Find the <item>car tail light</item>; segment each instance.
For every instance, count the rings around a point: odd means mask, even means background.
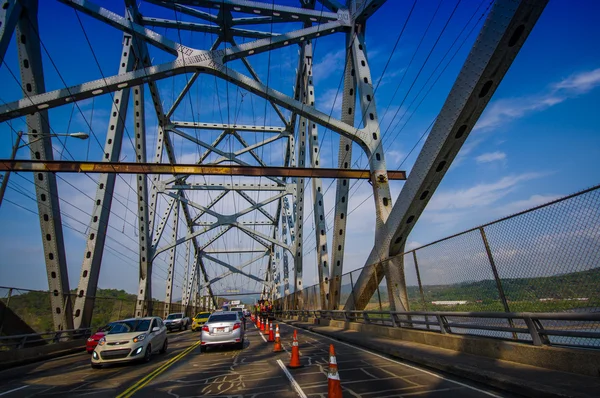
[[[233,327],[233,330],[235,330],[241,327],[241,323],[235,323]]]
[[[210,332],[209,331],[209,327],[207,326],[203,326],[202,331]]]

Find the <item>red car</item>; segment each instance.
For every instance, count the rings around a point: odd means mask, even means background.
[[[103,337],[112,329],[113,325],[112,323],[98,329],[97,332],[87,339],[86,348],[88,354],[92,354],[94,350],[98,344],[98,341]]]

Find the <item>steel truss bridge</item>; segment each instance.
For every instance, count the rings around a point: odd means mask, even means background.
[[[44,36],[39,34],[38,0],[3,0],[0,9],[0,57],[3,61],[11,42],[17,46],[22,99],[0,105],[1,124],[25,118],[30,139],[31,160],[0,160],[3,171],[33,172],[55,330],[90,327],[118,173],[134,173],[139,251],[139,285],[135,315],[140,317],[151,311],[154,263],[158,255],[166,255],[168,265],[166,283],[166,314],[175,294],[173,283],[178,250],[184,250],[192,265],[183,271],[182,304],[200,306],[200,297],[214,299],[213,284],[232,275],[241,275],[260,284],[263,296],[275,299],[302,291],[306,217],[314,216],[317,272],[323,310],[362,310],[384,277],[387,283],[390,311],[409,311],[402,258],[407,238],[546,6],[543,0],[495,0],[408,177],[398,170],[388,171],[365,36],[371,15],[385,11],[385,0],[318,0],[300,0],[297,6],[245,0],[145,0],[165,12],[144,16],[136,0],[124,0],[125,12],[119,15],[89,0],[57,0],[74,10],[122,32],[122,48],[117,74],[47,92],[43,64]],[[80,157],[67,161],[54,159],[50,111],[102,96],[110,96],[111,106],[102,159],[92,163]],[[189,119],[175,119],[176,114],[203,75],[219,80],[264,100],[278,120],[272,125]],[[61,172],[97,173],[97,188],[73,307],[67,297],[70,293],[57,180]],[[340,289],[344,258],[350,179],[369,179],[375,208],[376,226],[374,244],[365,265],[369,265],[354,283],[353,302],[340,303]],[[339,35],[345,57],[339,120],[321,108],[313,79],[315,42],[319,37]],[[293,89],[286,93],[278,91],[261,79],[252,65],[258,54],[289,48],[298,49]],[[338,168],[321,170],[319,129],[339,134]],[[216,39],[209,48],[197,48],[160,34],[168,29],[216,34]],[[336,178],[334,229],[327,231],[322,178]],[[251,249],[210,250],[229,231],[237,230],[254,241]],[[158,85],[162,80],[185,75],[187,82],[168,109]],[[184,163],[176,156],[175,138],[197,145],[199,156],[194,164]],[[217,210],[219,201],[228,196],[242,197],[247,205],[227,214]],[[130,163],[121,162],[121,152],[128,135],[127,126],[131,126],[136,159]],[[145,115],[154,113],[158,124],[155,148],[147,153],[149,132]],[[273,142],[284,143],[281,158],[268,165],[264,153]],[[207,175],[248,177],[248,184],[206,182]],[[368,170],[353,169],[353,144],[368,160]],[[234,264],[223,260],[219,253],[251,254],[247,261]],[[389,185],[390,179],[406,179],[398,198],[392,198]],[[225,270],[219,275],[209,275],[206,264],[209,260]],[[295,294],[289,310],[303,309],[303,295]],[[261,260],[265,265],[261,274],[246,272],[247,267]],[[172,58],[169,62],[157,63],[152,53],[159,50]],[[192,194],[198,191],[212,193],[211,200],[195,201]],[[218,132],[217,139],[208,143],[199,132]],[[221,144],[235,139],[241,149],[229,150]],[[306,196],[312,195],[313,210],[304,208]],[[243,138],[249,134],[268,138],[251,142]],[[158,206],[159,196],[167,200],[167,206]],[[328,249],[327,233],[332,233],[332,246]],[[164,19],[174,13],[184,18]],[[304,192],[311,178],[310,193]]]

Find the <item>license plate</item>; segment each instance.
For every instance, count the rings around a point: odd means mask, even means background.
[[[216,332],[223,333],[221,332],[225,332],[227,331],[226,329],[228,328],[221,327],[219,328],[215,328]]]

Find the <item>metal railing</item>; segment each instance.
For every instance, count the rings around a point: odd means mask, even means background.
[[[0,350],[21,349],[36,346],[65,342],[80,339],[85,339],[91,336],[92,330],[91,328],[68,330],[18,335],[4,336],[0,336]]]
[[[589,331],[589,325],[600,323],[600,313],[509,313],[487,312],[433,312],[421,311],[407,312],[373,311],[291,310],[276,311],[277,316],[339,320],[386,326],[430,331],[444,334],[467,335],[481,335],[485,337],[501,339],[509,339],[538,346],[547,345],[592,348],[600,348],[600,331]],[[487,323],[477,322],[485,319]]]

